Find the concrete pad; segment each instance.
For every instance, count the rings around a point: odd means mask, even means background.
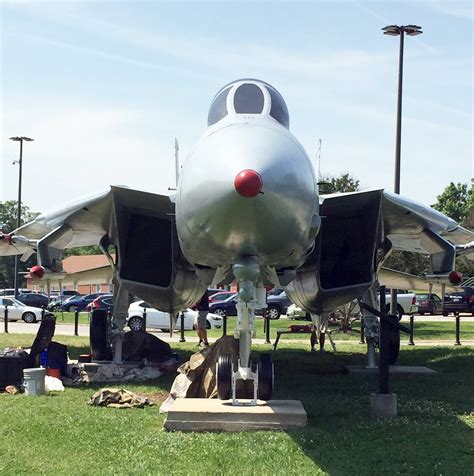
[[[190,431],[225,431],[230,432],[264,430],[283,430],[298,427],[304,427],[307,423],[307,415],[301,402],[296,400],[272,400],[265,402],[258,399],[257,406],[233,406],[230,400],[191,398],[178,398],[171,406],[164,424],[165,429],[169,430]],[[243,403],[251,400],[242,400]]]
[[[425,366],[390,366],[389,371],[390,375],[396,375],[400,374],[411,375],[432,375],[438,372]],[[369,368],[364,366],[352,365],[343,367],[345,371],[350,374],[375,374],[379,372],[378,368]]]
[[[371,416],[374,418],[393,418],[397,416],[397,398],[396,394],[371,394],[370,398],[370,402]]]

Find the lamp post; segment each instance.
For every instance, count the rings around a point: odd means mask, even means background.
[[[32,142],[34,139],[22,136],[21,137],[15,136],[17,137],[11,137],[10,140],[20,142],[20,155],[19,160],[13,162],[13,164],[18,163],[19,165],[19,180],[18,191],[17,214],[17,228],[21,227],[21,203],[22,181],[22,163],[23,141]],[[14,286],[14,290],[15,300],[18,296],[19,272],[19,259],[18,255],[15,255],[15,263]]]
[[[415,36],[423,33],[420,26],[412,25],[401,26],[395,25],[392,25],[381,28],[385,35],[400,36],[399,61],[398,91],[397,104],[397,117],[396,140],[395,162],[394,191],[396,194],[400,194],[400,169],[401,147],[401,126],[402,104],[402,93],[403,71],[404,38],[405,33],[409,36]]]
[[[381,29],[385,35],[396,36],[400,36],[399,57],[398,93],[397,100],[397,116],[396,135],[395,158],[394,185],[394,192],[399,195],[400,192],[400,176],[401,154],[401,127],[402,105],[403,62],[404,46],[404,35],[415,36],[423,33],[420,26],[414,25],[399,26],[397,25],[390,25]],[[393,288],[391,291],[391,301],[390,310],[391,314],[397,314],[397,292]]]

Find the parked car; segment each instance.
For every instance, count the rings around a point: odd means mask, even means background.
[[[235,295],[235,292],[229,291],[221,291],[209,296],[209,303],[220,301],[222,301],[230,297],[231,296]]]
[[[61,296],[62,295],[64,297],[79,296],[82,294],[81,293],[75,290],[67,290],[63,289],[61,292],[57,291],[51,291],[50,296],[55,297]]]
[[[14,288],[7,288],[5,289],[1,289],[0,292],[0,296],[10,296],[8,297],[14,296],[15,292]],[[23,294],[36,292],[29,289],[23,288],[19,288],[18,291],[19,294]]]
[[[61,310],[61,306],[65,304],[70,300],[76,297],[76,295],[59,295],[51,298],[49,303],[47,307],[48,310],[53,312]]]
[[[405,314],[409,315],[418,311],[416,295],[413,293],[411,293],[407,290],[397,289],[397,310],[398,318],[401,319]],[[386,294],[385,298],[386,302],[386,311],[389,312],[390,311],[391,297],[391,289],[386,288]]]
[[[285,291],[281,288],[274,288],[267,292],[267,307],[266,312],[270,319],[275,320],[280,318],[280,316],[286,314],[288,308],[292,303],[287,296]],[[255,312],[256,315],[263,315],[264,311],[261,309],[257,309]]]
[[[416,304],[418,307],[418,314],[423,315],[428,312],[431,316],[442,312],[443,304],[442,300],[438,295],[434,294],[429,295],[430,293],[416,294]]]
[[[29,306],[40,308],[47,308],[49,301],[48,297],[44,294],[38,293],[23,293],[18,295],[18,300],[25,304]]]
[[[169,331],[170,325],[170,317],[169,313],[160,311],[151,307],[149,304],[143,301],[138,301],[133,303],[129,306],[127,322],[130,330],[143,330],[144,323],[143,314],[146,308],[146,324],[147,328],[158,329],[165,331]],[[192,330],[195,326],[197,322],[198,312],[188,309],[184,312],[184,330]],[[222,317],[210,312],[207,316],[207,329],[218,329],[222,327],[223,322]],[[175,328],[180,331],[181,327],[181,320],[179,316]]]
[[[442,312],[443,316],[447,316],[451,313],[455,314],[464,313],[470,313],[474,316],[474,287],[464,287],[461,291],[449,293],[445,295]]]
[[[4,312],[6,305],[8,308],[8,320],[17,321],[21,319],[26,323],[33,323],[42,318],[43,309],[36,307],[29,306],[11,297],[0,297],[0,319],[4,321]]]
[[[308,313],[298,306],[294,304],[291,304],[287,309],[287,310],[286,314],[288,318],[298,320],[302,320],[311,321],[311,317],[309,313]]]
[[[83,296],[75,296],[70,299],[66,302],[64,302],[60,305],[60,309],[67,312],[75,312],[76,310],[80,312],[86,310],[87,305],[93,301],[96,297],[106,294],[110,293],[100,292],[102,293],[94,293]]]
[[[233,294],[223,301],[219,301],[213,302],[209,304],[209,310],[210,312],[222,317],[227,316],[236,316],[237,314],[236,303],[237,305],[237,294]]]
[[[95,298],[95,299],[86,306],[86,310],[89,311],[100,309],[102,309],[108,311],[113,312],[113,294],[105,294]]]
[[[208,295],[211,296],[212,296],[217,293],[223,292],[227,291],[225,289],[211,288],[209,288],[208,291]]]

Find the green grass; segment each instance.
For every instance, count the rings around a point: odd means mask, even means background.
[[[418,340],[454,340],[455,336],[455,326],[454,321],[448,320],[445,322],[418,322],[415,315],[414,334],[415,343]],[[276,334],[278,330],[286,330],[289,326],[294,324],[299,325],[309,324],[307,321],[284,319],[272,320],[270,326],[270,335],[272,340],[276,338]],[[337,327],[330,327],[332,334],[334,340],[359,340],[360,323],[356,321],[353,325],[353,332],[344,333],[338,332]],[[463,322],[461,317],[461,340],[474,340],[474,322]],[[55,313],[58,324],[74,324],[74,313],[65,313]],[[265,338],[264,325],[264,320],[258,317],[255,322],[256,334],[256,338]],[[291,339],[309,339],[309,334],[298,334],[284,335],[280,341]],[[228,334],[232,334],[236,325],[236,317],[231,316],[227,320],[227,324]],[[79,313],[79,324],[84,325],[89,325],[88,313]],[[218,338],[223,334],[221,329],[208,330],[208,337]],[[185,336],[196,336],[195,331],[185,331]],[[408,327],[408,323],[402,323]],[[407,339],[407,337],[402,337],[402,339]]]
[[[414,330],[414,340],[443,340],[445,339],[454,341],[455,335],[455,325],[453,321],[443,322],[417,322],[415,317]],[[291,324],[302,325],[309,323],[306,321],[300,321],[285,319],[271,320],[270,329],[271,339],[275,339],[278,330],[287,330]],[[337,327],[330,327],[333,339],[338,340],[359,340],[360,323],[356,321],[353,325],[353,332],[339,332]],[[470,340],[474,340],[474,322],[461,322],[461,339]],[[310,334],[299,333],[282,335],[280,342],[291,339],[309,340]],[[265,338],[263,319],[257,319],[255,325],[257,338]],[[229,317],[227,326],[228,334],[232,334],[236,325],[236,317]],[[220,337],[222,334],[222,330],[208,330],[209,337]],[[402,340],[409,338],[402,334]],[[402,323],[408,327],[409,323]],[[185,331],[185,336],[189,333]]]
[[[296,398],[302,400],[309,417],[307,428],[288,432],[226,433],[187,433],[162,431],[164,416],[159,414],[158,407],[124,410],[89,407],[86,401],[98,387],[70,389],[58,395],[35,397],[0,395],[0,474],[173,474],[302,474],[363,475],[367,474],[472,475],[474,466],[474,349],[469,347],[403,348],[400,359],[401,364],[428,365],[440,373],[433,376],[399,376],[391,380],[392,390],[398,394],[399,417],[392,421],[375,421],[368,417],[368,397],[376,388],[376,376],[342,375],[342,368],[346,363],[359,364],[365,362],[360,346],[341,345],[337,354],[308,352],[308,346],[284,341],[275,355],[276,398]],[[127,389],[145,394],[169,390],[174,376],[166,376],[146,384],[124,384]],[[57,340],[68,344],[71,357],[84,352],[88,342],[87,337],[61,337]],[[31,335],[0,335],[0,348],[10,345],[30,345]],[[194,344],[175,345],[184,360],[195,350]],[[269,346],[258,346],[257,351],[267,350]]]
[[[74,324],[75,320],[75,314],[71,312],[55,312],[53,313],[56,317],[57,322],[61,324]],[[80,325],[88,325],[89,323],[88,313],[86,312],[80,312],[79,315],[79,321],[78,321]]]

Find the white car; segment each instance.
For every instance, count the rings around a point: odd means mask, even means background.
[[[291,304],[288,308],[286,314],[288,318],[293,319],[298,319],[303,320],[301,319],[306,319],[307,312],[302,309],[298,306],[294,304]]]
[[[169,313],[160,311],[153,308],[147,303],[141,300],[133,303],[129,306],[127,322],[131,330],[143,330],[143,316],[145,308],[146,310],[146,324],[147,328],[158,329],[165,331],[170,330],[170,317]],[[197,323],[198,311],[187,309],[184,313],[184,330],[192,330]],[[218,329],[222,327],[223,321],[222,317],[212,313],[208,313],[207,318],[207,329]],[[179,316],[176,323],[175,330],[181,330],[181,317]]]
[[[0,320],[4,320],[5,307],[8,307],[8,321],[17,321],[21,319],[27,323],[33,323],[41,319],[43,309],[40,308],[28,306],[17,300],[12,297],[0,297]]]

